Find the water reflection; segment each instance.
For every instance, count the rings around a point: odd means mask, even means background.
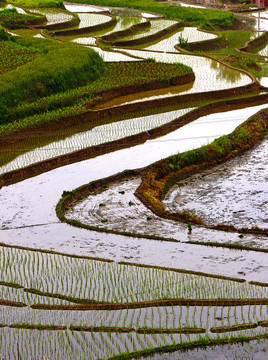
[[[193,108],[187,108],[151,115],[122,120],[122,116],[116,119],[111,117],[93,121],[88,124],[83,124],[76,127],[61,129],[57,131],[48,132],[39,136],[33,140],[13,144],[4,148],[0,154],[0,173],[3,173],[51,158],[78,150],[123,138],[129,136],[161,126],[190,111]]]
[[[234,84],[238,82],[241,77],[241,73],[238,71],[233,70],[225,66],[222,67],[220,63],[216,62],[212,62],[211,64],[211,68],[213,69],[217,72],[216,74],[216,78],[219,82],[223,78],[232,84]]]

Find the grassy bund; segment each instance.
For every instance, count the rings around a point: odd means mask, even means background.
[[[87,353],[90,360],[105,359],[128,359],[153,354],[267,338],[268,284],[239,278],[169,267],[108,260],[92,256],[81,256],[0,243],[0,335],[1,351],[6,358],[34,359],[38,356],[51,359],[83,359]],[[152,57],[144,61],[105,62],[94,50],[69,42],[52,40],[48,31],[55,27],[64,30],[78,20],[75,15],[68,23],[54,24],[43,31],[47,39],[34,38],[40,27],[46,29],[45,15],[31,14],[31,7],[53,7],[56,12],[64,8],[62,0],[14,0],[13,4],[24,7],[28,15],[20,14],[14,9],[0,11],[0,144],[2,150],[0,160],[1,166],[13,160],[13,154],[27,139],[31,144],[26,151],[38,147],[38,134],[50,133],[43,143],[50,144],[53,132],[69,129],[77,132],[86,125],[90,127],[146,114],[152,115],[172,109],[195,108],[188,113],[147,131],[46,160],[0,175],[0,186],[5,186],[54,168],[147,141],[148,135],[153,139],[185,125],[205,114],[243,107],[249,103],[253,105],[267,103],[267,90],[254,80],[254,75],[264,76],[266,63],[264,59],[248,53],[267,42],[267,33],[250,42],[253,32],[249,30],[230,30],[238,21],[232,12],[178,7],[151,0],[98,0],[79,0],[85,4],[126,7],[161,14],[164,18],[180,20],[169,35],[179,27],[194,25],[204,29],[217,31],[218,38],[194,43],[178,37],[178,45],[190,55],[209,56],[249,72],[252,80],[250,84],[213,91],[171,96],[96,110],[102,103],[125,95],[192,84],[197,76],[190,67],[182,64],[156,62]],[[95,181],[72,191],[64,192],[56,208],[59,219],[73,226],[110,233],[114,231],[81,223],[65,216],[66,211],[88,194],[100,192],[111,182],[133,175],[142,175],[142,182],[136,193],[140,200],[156,214],[168,219],[207,226],[193,212],[172,213],[164,209],[162,200],[169,188],[179,180],[240,155],[254,146],[267,134],[268,116],[266,109],[253,116],[228,135],[220,137],[208,145],[163,159],[142,169],[126,171],[108,178]],[[124,34],[136,33],[149,27],[149,21],[103,37],[107,51]],[[267,231],[257,228],[236,228],[222,224],[209,227],[218,230],[266,235]],[[142,238],[175,241],[158,236],[118,231],[114,233]],[[254,252],[266,250],[240,246],[236,243],[235,248]],[[153,39],[163,40],[163,33],[159,32]],[[9,36],[8,31],[24,36]],[[216,242],[215,246],[227,246]]]

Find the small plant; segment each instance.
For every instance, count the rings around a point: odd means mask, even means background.
[[[156,63],[156,62],[155,58],[147,58],[145,61],[145,62],[150,63]]]
[[[102,185],[103,188],[107,188],[107,185],[105,184]]]
[[[188,232],[190,235],[192,231],[192,225],[191,224],[187,224]]]
[[[101,203],[100,202],[99,207],[103,207],[107,205],[103,203]]]
[[[66,191],[64,190],[62,194],[62,196],[66,196],[74,194],[73,193],[73,191]]]
[[[181,36],[180,35],[178,40],[179,42],[179,47],[185,50],[188,50],[189,46],[187,37],[186,39]]]
[[[108,220],[106,219],[102,219],[101,222],[104,223],[108,222]]]
[[[239,234],[238,236],[241,240],[244,236],[243,234]]]
[[[129,203],[129,206],[131,206],[135,204],[131,201],[129,201],[128,205]]]
[[[123,191],[119,191],[120,194],[125,194],[125,191],[121,190]]]
[[[147,217],[147,221],[153,220],[152,219],[152,217],[148,216]]]

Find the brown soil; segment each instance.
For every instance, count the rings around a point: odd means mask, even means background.
[[[27,307],[27,305],[25,303],[12,301],[0,299],[0,305],[5,306],[20,307]]]
[[[92,310],[110,310],[131,309],[135,309],[151,307],[168,306],[178,306],[176,305],[185,306],[219,306],[226,307],[231,306],[254,305],[268,305],[268,299],[262,298],[264,299],[179,299],[159,300],[143,302],[122,303],[106,304],[79,305],[59,305],[37,304],[31,305],[31,308],[35,309],[52,310],[85,310],[83,311]]]
[[[135,332],[142,334],[192,334],[205,333],[206,331],[205,329],[199,328],[185,328],[171,329],[167,329],[161,328],[163,329],[157,328],[140,328]]]
[[[233,331],[237,331],[242,330],[254,328],[258,327],[258,324],[252,323],[247,323],[245,324],[240,324],[231,326],[215,327],[214,327],[209,330],[213,333],[221,333]]]

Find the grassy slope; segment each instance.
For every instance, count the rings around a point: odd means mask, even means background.
[[[20,6],[31,7],[58,7],[62,8],[64,7],[63,2],[63,0],[12,0],[12,3]]]
[[[4,74],[0,78],[0,99],[7,105],[13,106],[21,101],[25,100],[29,101],[38,97],[45,96],[79,86],[86,82],[96,80],[104,70],[104,63],[98,54],[90,49],[66,43],[60,43],[42,39],[18,37],[14,39],[15,43],[25,47],[25,51],[29,48],[39,49],[44,56],[38,57],[31,62],[17,68]]]
[[[83,86],[60,93],[54,94],[48,97],[42,97],[32,102],[27,101],[19,103],[17,107],[11,108],[9,115],[9,123],[1,126],[0,133],[3,136],[23,129],[27,127],[35,127],[51,121],[58,121],[59,119],[77,114],[82,114],[88,111],[88,104],[93,100],[98,98],[103,91],[117,89],[121,87],[132,86],[142,86],[151,82],[159,80],[169,80],[175,77],[193,73],[191,68],[181,64],[168,64],[156,63],[149,61],[144,61],[140,62],[118,62],[106,64],[106,72],[94,81],[89,81]]]

